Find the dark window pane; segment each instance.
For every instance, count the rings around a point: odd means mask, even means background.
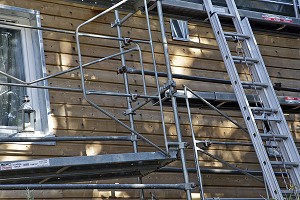
[[[25,80],[23,58],[22,53],[22,49],[21,36],[20,31],[8,29],[0,28],[0,70],[5,73],[9,74],[20,79]],[[5,86],[0,86],[0,126],[17,126],[17,110],[21,104],[22,96],[24,96],[24,89],[19,87]],[[0,82],[9,83],[13,83],[14,81],[4,75],[0,75]]]

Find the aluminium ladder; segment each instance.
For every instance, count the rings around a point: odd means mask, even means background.
[[[236,96],[251,139],[264,175],[264,179],[270,194],[273,199],[280,200],[286,199],[292,195],[299,197],[299,193],[296,188],[300,188],[300,157],[279,103],[258,47],[249,22],[247,18],[241,19],[236,6],[234,0],[226,0],[228,11],[215,7],[210,0],[204,0],[204,5],[207,12],[228,73]],[[236,32],[224,32],[220,21],[219,16],[232,19]],[[229,48],[228,40],[230,38],[239,42],[243,55],[233,56]],[[237,67],[246,64],[249,70],[248,74],[251,74],[251,80],[246,82],[241,81]],[[246,89],[252,89],[259,98],[259,102],[255,107],[251,107],[246,97]],[[282,172],[282,180],[280,180],[274,175],[276,170]],[[269,148],[264,147],[267,144],[271,144],[276,146],[272,153]],[[272,141],[270,143],[263,142],[266,140]],[[285,188],[281,189],[284,182]]]

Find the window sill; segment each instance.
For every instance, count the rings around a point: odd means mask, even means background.
[[[35,138],[50,137],[55,137],[55,135],[53,133],[49,132],[43,132],[39,131],[31,132],[26,132],[18,133],[16,129],[10,127],[10,129],[6,129],[0,128],[0,138],[28,138],[28,137],[32,138],[37,137]],[[56,142],[2,142],[5,143],[22,144],[26,144],[26,145],[30,144],[37,145],[56,145]]]

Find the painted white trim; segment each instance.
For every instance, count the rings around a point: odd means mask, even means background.
[[[0,27],[16,30],[20,31],[21,38],[24,68],[26,80],[28,82],[44,76],[46,74],[46,70],[44,52],[42,34],[42,32],[37,30],[21,28],[22,27],[15,27],[3,25],[0,25]],[[49,94],[47,90],[42,90],[27,88],[26,91],[31,101],[33,107],[37,112],[37,118],[36,131],[31,134],[16,133],[15,127],[9,127],[11,128],[0,126],[0,137],[8,135],[14,133],[13,136],[21,136],[23,137],[27,135],[31,137],[34,136],[40,137],[43,136],[49,136],[53,135],[52,127],[50,129],[50,107]],[[0,5],[0,19],[7,19],[15,21],[20,24],[37,26],[41,26],[40,13],[37,11],[20,8],[9,6]],[[48,83],[45,81],[38,84],[42,85],[46,85]],[[7,134],[2,135],[5,131],[3,130],[7,130]]]

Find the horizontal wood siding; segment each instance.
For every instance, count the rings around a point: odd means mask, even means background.
[[[189,24],[191,42],[178,42],[171,39],[169,21],[166,17],[165,22],[167,30],[170,57],[173,72],[179,74],[229,79],[216,42],[209,24],[205,23]],[[128,135],[128,131],[96,110],[85,101],[81,93],[49,91],[54,132],[58,136],[95,136]],[[298,88],[300,84],[300,37],[256,31],[255,34],[269,73],[273,82],[281,82],[284,87],[291,87]],[[80,156],[115,153],[132,152],[132,144],[128,142],[121,143],[113,142],[57,142],[56,146],[4,144],[0,145],[0,161],[66,156]],[[81,23],[99,13],[101,9],[61,1],[43,0],[3,0],[2,4],[32,9],[41,11],[43,27],[73,30]],[[246,176],[240,175],[212,174],[203,174],[204,189],[207,197],[257,197],[266,196],[263,184]],[[224,141],[228,140],[235,141],[249,142],[249,137],[234,125],[211,110],[192,108],[193,120],[197,137],[202,140],[207,139]],[[47,71],[49,75],[78,65],[77,50],[74,36],[51,32],[43,32]],[[123,77],[117,74],[117,68],[122,65],[117,57],[110,60],[93,65],[86,70],[87,87],[90,89],[119,92],[125,92]],[[34,191],[35,199],[138,199],[138,191],[66,190],[50,190],[40,191]],[[213,145],[207,151],[243,169],[260,170],[253,147],[248,146],[232,146]],[[158,107],[147,105],[137,112],[135,116],[137,131],[162,147],[164,146],[160,114]],[[113,41],[82,37],[80,41],[84,63],[118,52],[118,43]],[[127,105],[126,98],[100,96],[91,98],[97,103],[120,119],[129,124],[128,117],[123,115]],[[123,36],[135,39],[148,39],[146,22],[142,14],[136,14],[127,21],[122,28]],[[98,34],[116,36],[116,29],[110,27],[110,23],[114,21],[114,15],[111,13],[82,28],[82,31]],[[152,16],[151,26],[152,30],[157,62],[159,71],[166,72],[157,16]],[[80,74],[78,70],[55,78],[51,78],[48,82],[50,86],[80,88]],[[175,80],[180,90],[182,83],[197,91],[232,91],[229,85],[215,84],[182,80]],[[144,178],[144,183],[183,183],[182,173],[161,173],[157,172]],[[171,107],[165,107],[165,114],[166,126],[170,140],[176,141],[176,134],[173,113]],[[299,115],[288,114],[287,119],[298,146],[300,147]],[[179,108],[180,119],[184,141],[191,142],[186,108]],[[160,199],[185,199],[184,192],[168,190],[169,191],[152,191]],[[141,75],[129,75],[130,90],[134,93],[143,93],[143,88]],[[201,155],[199,159],[203,168],[228,168],[208,156]],[[143,52],[143,58],[146,70],[153,70],[151,51],[148,45],[141,45]],[[1,191],[0,199],[24,199],[26,191]],[[127,65],[140,69],[138,52],[133,52],[126,55]],[[153,94],[157,91],[153,77],[147,77],[148,92]],[[136,183],[135,179],[99,181],[97,183]],[[233,116],[239,123],[244,124],[241,114],[236,111],[227,111],[228,115]],[[188,167],[193,167],[193,152],[189,148],[186,152]],[[139,151],[153,151],[154,149],[139,141]],[[278,90],[277,95],[287,95],[298,96],[300,95]],[[196,182],[196,173],[190,173],[191,181]],[[169,166],[181,168],[179,160]],[[245,73],[241,67],[240,72],[242,77],[246,79]],[[197,189],[192,194],[198,200]],[[166,79],[161,77],[160,84],[165,83]],[[151,191],[146,190],[145,195],[149,197]],[[231,44],[230,48],[235,52],[235,47]]]

